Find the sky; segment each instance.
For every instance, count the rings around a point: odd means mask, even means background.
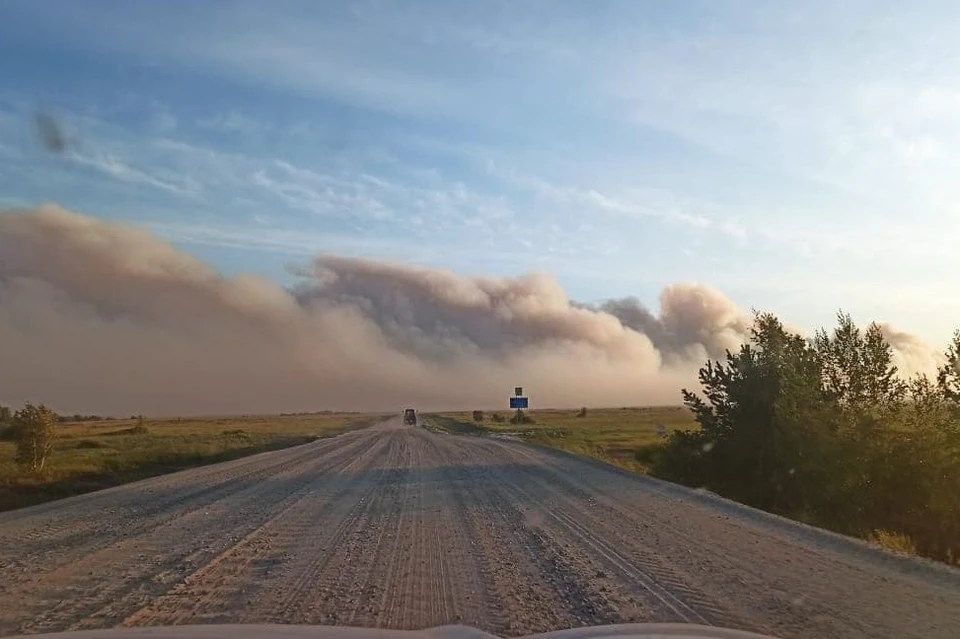
[[[138,224],[226,274],[251,272],[293,285],[291,269],[321,253],[393,261],[492,276],[550,272],[571,298],[588,304],[631,295],[654,309],[663,286],[690,281],[717,288],[742,307],[773,310],[796,327],[830,325],[841,307],[860,321],[882,320],[943,345],[960,322],[960,181],[960,6],[950,2],[670,2],[609,1],[415,2],[33,2],[5,0],[0,12],[0,208],[56,204],[98,219]],[[53,117],[66,138],[63,151],[54,154],[39,142],[36,113]]]

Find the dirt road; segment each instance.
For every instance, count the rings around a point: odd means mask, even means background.
[[[596,463],[510,441],[443,435],[400,425],[399,420],[299,447],[178,473],[0,515],[0,634],[133,625],[246,622],[314,623],[413,629],[458,622],[508,636],[582,625],[638,621],[689,621],[763,631],[785,637],[960,637],[960,572],[883,554],[861,544],[749,510],[708,495],[620,472]]]

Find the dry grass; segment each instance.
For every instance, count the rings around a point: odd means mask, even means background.
[[[145,419],[142,428],[136,420],[110,420],[59,424],[58,437],[44,473],[37,475],[29,474],[14,463],[15,446],[12,442],[0,441],[0,510],[6,510],[105,487],[149,476],[303,443],[371,424],[377,417],[370,415],[326,413],[297,416]]]
[[[487,432],[510,433],[524,440],[595,458],[637,472],[648,472],[652,459],[666,438],[658,435],[657,425],[662,423],[666,435],[676,430],[689,430],[697,427],[692,415],[684,406],[650,407],[587,409],[586,416],[578,417],[579,410],[562,410],[550,409],[527,411],[535,423],[520,425],[492,421],[493,412],[487,412],[482,423],[473,422],[471,412],[445,413],[428,417],[428,421],[436,428],[450,432]],[[506,410],[497,413],[509,420],[511,412]]]
[[[874,530],[867,538],[868,541],[878,546],[897,553],[915,556],[918,554],[916,544],[912,538],[905,534],[893,531],[883,530]]]

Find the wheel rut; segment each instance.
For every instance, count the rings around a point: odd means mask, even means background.
[[[960,636],[960,572],[861,549],[851,552],[819,531],[776,523],[688,490],[629,475],[593,462],[515,442],[436,434],[394,420],[304,446],[155,478],[0,515],[0,635],[111,627],[225,623],[331,624],[407,630],[459,623],[507,637],[595,624],[634,622],[695,622],[760,631],[784,637],[839,636],[861,638],[880,636],[951,638]]]

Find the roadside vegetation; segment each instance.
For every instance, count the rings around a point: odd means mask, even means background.
[[[304,443],[369,425],[377,420],[377,416],[342,413],[301,414],[293,416],[153,419],[137,416],[127,419],[60,419],[45,407],[28,405],[19,411],[0,406],[0,510],[6,510],[94,490],[150,476]]]
[[[700,392],[683,390],[684,401],[694,414],[701,429],[673,434],[653,464],[653,474],[693,486],[701,486],[742,502],[840,532],[866,538],[891,549],[915,553],[955,564],[960,563],[960,332],[956,333],[935,379],[920,376],[904,380],[893,363],[893,353],[879,326],[857,327],[849,316],[841,314],[833,332],[820,331],[810,341],[788,331],[774,315],[757,315],[750,342],[721,361],[710,361],[699,371]]]
[[[840,314],[834,331],[820,331],[811,339],[789,332],[773,314],[757,314],[749,343],[720,361],[708,361],[699,372],[700,389],[682,391],[685,407],[529,411],[533,424],[511,425],[509,411],[494,414],[448,413],[427,418],[434,428],[451,432],[480,432],[512,437],[603,460],[611,464],[713,492],[761,509],[863,539],[896,552],[921,555],[960,566],[960,331],[953,338],[935,380],[922,376],[905,379],[893,363],[893,353],[878,324],[859,328],[848,315]]]
[[[492,412],[487,411],[479,422],[471,412],[453,412],[427,416],[425,422],[428,428],[456,434],[490,434],[519,439],[595,458],[636,472],[649,472],[656,452],[661,449],[670,433],[677,431],[688,431],[698,427],[693,415],[687,408],[676,406],[661,407],[636,407],[589,409],[583,408],[570,410],[548,409],[525,411],[526,421],[521,425],[516,424],[513,411]]]

